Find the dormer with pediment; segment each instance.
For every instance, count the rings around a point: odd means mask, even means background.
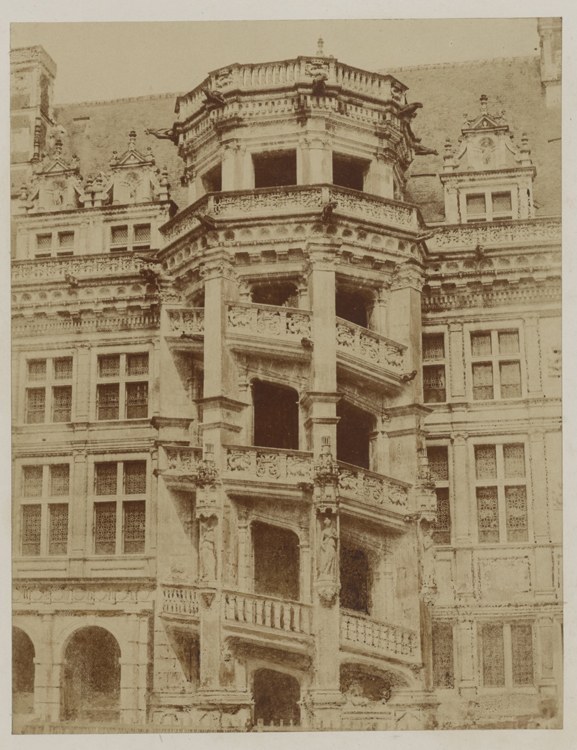
[[[534,217],[533,196],[533,181],[537,172],[531,161],[527,135],[523,133],[520,146],[515,145],[513,133],[509,130],[504,111],[499,114],[490,113],[488,109],[488,97],[484,95],[480,96],[481,112],[471,119],[465,115],[458,148],[454,149],[449,139],[445,142],[444,164],[441,180],[444,188],[446,222],[451,224],[505,221]]]
[[[56,143],[52,154],[44,158],[42,162],[33,164],[32,176],[29,183],[22,185],[20,193],[20,213],[41,213],[76,209],[82,207],[84,191],[79,170],[79,160],[74,156],[69,160],[63,156],[63,145],[60,138]]]
[[[155,159],[149,146],[145,154],[136,148],[136,133],[133,129],[129,134],[129,140],[128,149],[119,156],[115,150],[110,161],[109,185],[103,184],[102,187],[105,193],[110,196],[110,202],[114,205],[125,205],[168,200],[168,183],[166,171],[162,172],[156,167]],[[104,183],[106,177],[102,174],[99,179]]]

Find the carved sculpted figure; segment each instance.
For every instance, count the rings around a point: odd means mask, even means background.
[[[212,581],[216,579],[216,562],[215,529],[207,522],[203,522],[201,539],[200,544],[200,579],[206,581]]]
[[[324,527],[321,534],[321,540],[319,560],[319,577],[333,579],[336,573],[337,553],[337,533],[330,518],[324,518]]]

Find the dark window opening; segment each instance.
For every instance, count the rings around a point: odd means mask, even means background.
[[[356,190],[363,191],[364,187],[364,179],[367,168],[367,162],[355,158],[337,154],[333,154],[333,184],[339,186]]]
[[[337,460],[367,469],[370,469],[370,435],[374,428],[374,421],[371,415],[345,402],[341,401],[337,406],[337,415],[340,419],[337,425]]]
[[[445,367],[444,365],[423,366],[423,391],[425,403],[441,403],[446,402],[446,390]]]
[[[297,392],[292,389],[278,386],[273,384],[255,380],[253,384],[254,424],[254,446],[298,450],[299,442],[298,432],[299,410]]]
[[[347,547],[342,545],[340,555],[340,579],[341,583],[340,604],[342,608],[369,614],[369,565],[365,553],[360,550]]]
[[[275,526],[259,523],[254,523],[252,529],[254,560],[254,571],[255,593],[298,601],[300,596],[300,556],[298,536],[292,531]]]
[[[260,304],[293,307],[298,307],[298,295],[296,286],[292,283],[288,282],[278,282],[280,283],[260,284],[252,288],[252,302],[256,304]]]
[[[204,189],[206,193],[218,192],[222,192],[222,166],[220,163],[208,171],[202,178]]]
[[[12,633],[12,678],[13,714],[32,714],[34,710],[35,650],[32,641],[26,633],[18,628],[13,628]]]
[[[258,154],[253,155],[255,182],[255,188],[263,188],[280,186],[297,185],[296,151],[288,151],[286,152],[281,152]]]
[[[367,303],[365,297],[357,292],[341,290],[337,289],[335,302],[336,304],[336,316],[360,326],[364,327],[368,327]]]
[[[454,667],[453,644],[453,627],[451,623],[439,622],[434,622],[432,628],[433,681],[435,687],[452,689],[454,686]]]
[[[104,628],[94,626],[84,628],[73,635],[66,649],[64,664],[61,698],[62,719],[70,721],[76,720],[89,721],[118,721],[120,713],[120,648],[115,638]]]
[[[300,725],[300,686],[297,679],[289,675],[266,669],[261,669],[255,672],[253,680],[254,714],[255,724],[261,722],[266,726],[273,724],[280,725],[281,720],[284,725]]]

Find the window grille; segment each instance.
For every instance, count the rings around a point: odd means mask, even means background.
[[[72,357],[68,357],[64,358],[54,359],[54,379],[62,380],[65,379],[71,379],[72,377],[73,360]]]
[[[99,377],[118,377],[120,373],[120,355],[105,355],[99,357]]]
[[[483,487],[477,489],[477,502],[478,524],[479,542],[499,542],[498,492],[497,487]]]
[[[450,511],[449,488],[436,488],[437,504],[437,519],[434,525],[433,532],[433,539],[436,544],[450,544],[451,540],[451,522]]]
[[[46,396],[44,388],[35,388],[31,389],[27,389],[26,422],[28,424],[33,424],[44,423],[45,419],[45,414]]]
[[[124,503],[124,553],[129,554],[135,554],[144,552],[145,546],[145,501],[132,501]]]
[[[505,672],[504,649],[503,629],[502,625],[484,623],[482,627],[483,682],[485,686],[505,686]]]
[[[125,247],[121,249],[126,249],[128,245],[128,226],[126,225],[120,226],[112,227],[111,232],[111,244],[116,245],[124,245]]]
[[[50,466],[50,496],[62,496],[69,495],[69,464],[56,464]]]
[[[118,419],[119,415],[119,384],[114,384],[98,385],[97,392],[97,415],[98,420],[107,420]]]
[[[117,463],[97,463],[95,466],[95,495],[117,495]]]
[[[486,203],[484,194],[477,194],[473,195],[467,195],[466,199],[467,209],[467,218],[473,220],[485,220],[486,212]]]
[[[481,364],[473,364],[473,396],[474,400],[490,400],[494,398],[493,379],[493,371],[491,362]]]
[[[515,623],[511,625],[512,670],[512,680],[514,685],[532,685],[534,681],[533,647],[532,638],[532,627],[530,623]]]
[[[116,502],[95,503],[95,554],[111,555],[115,554],[116,544]]]
[[[65,555],[67,552],[68,530],[68,504],[49,504],[49,540],[48,555]]]
[[[525,477],[525,459],[524,444],[506,444],[503,446],[504,462],[504,472],[505,478],[512,478]]]
[[[126,383],[126,419],[139,418],[146,418],[148,415],[148,382],[142,383]]]
[[[148,353],[142,353],[138,354],[127,355],[126,371],[128,376],[148,375]]]
[[[527,509],[526,492],[526,486],[509,486],[505,488],[506,510],[507,536],[508,541],[528,541]]]
[[[485,333],[475,333],[471,334],[471,338],[472,356],[484,356],[492,354],[491,339],[490,331]]]
[[[517,398],[521,397],[521,382],[519,362],[500,362],[500,369],[501,398]]]
[[[435,446],[427,448],[427,454],[431,475],[433,481],[448,481],[449,477],[448,454],[448,450],[446,446]]]
[[[61,386],[53,388],[53,422],[67,422],[71,421],[72,390],[72,386]]]
[[[453,641],[453,628],[451,623],[434,622],[432,630],[433,672],[434,687],[443,688],[454,688],[454,664]]]
[[[28,497],[38,497],[42,496],[43,478],[43,466],[23,466],[23,496]]]
[[[425,403],[440,403],[446,401],[445,366],[425,366],[423,369],[423,383],[424,399]]]
[[[36,237],[36,245],[39,250],[51,251],[52,247],[52,234],[37,234]]]
[[[40,360],[34,360],[28,361],[28,379],[32,381],[44,381],[46,378],[46,359]]]
[[[26,556],[36,556],[40,555],[41,536],[41,505],[26,505],[22,506],[22,554]]]
[[[427,334],[422,337],[423,347],[423,360],[436,360],[445,358],[444,341],[444,334]]]
[[[144,494],[146,491],[146,461],[133,461],[124,463],[124,494]]]
[[[497,479],[497,471],[496,448],[494,445],[479,445],[475,447],[475,456],[476,476],[478,480],[489,479]]]
[[[60,232],[58,235],[58,243],[59,247],[68,251],[72,250],[74,246],[74,232]],[[69,253],[66,254],[72,254],[71,252]]]
[[[500,193],[492,193],[492,212],[494,220],[510,219],[512,216],[512,207],[511,192],[504,192]]]
[[[499,353],[504,355],[513,354],[519,354],[519,335],[517,331],[498,332],[499,349]]]
[[[145,225],[136,225],[134,228],[134,243],[150,243],[151,237],[151,227],[149,223]]]

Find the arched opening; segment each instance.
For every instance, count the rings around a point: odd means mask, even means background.
[[[254,720],[257,725],[261,720],[266,727],[272,724],[279,725],[282,720],[284,725],[300,725],[300,686],[298,680],[293,676],[267,669],[258,669],[253,676]]]
[[[336,310],[336,316],[360,326],[367,328],[369,319],[368,310],[368,300],[366,296],[358,291],[350,289],[345,289],[337,287],[335,300]]]
[[[35,650],[32,641],[25,632],[15,626],[12,631],[12,680],[13,714],[32,714],[34,710]]]
[[[293,389],[276,385],[271,383],[255,380],[253,384],[254,426],[254,446],[298,450],[299,444],[298,428],[299,416],[298,393]]]
[[[337,406],[337,415],[339,419],[337,426],[337,460],[367,469],[370,469],[370,436],[374,429],[374,417],[370,414],[341,399]]]
[[[252,302],[256,304],[270,305],[292,307],[298,307],[298,292],[295,284],[291,282],[273,281],[253,286],[251,294]]]
[[[300,558],[299,539],[296,533],[289,530],[255,521],[252,525],[252,531],[254,566],[254,584],[256,593],[292,600],[298,601],[300,597]]]
[[[66,648],[63,669],[63,677],[61,706],[63,721],[118,721],[120,714],[120,648],[114,636],[103,628],[94,626],[84,628],[74,633]]]
[[[369,614],[370,570],[367,556],[363,551],[341,544],[340,557],[340,580],[341,584],[340,599],[340,604],[342,608]]]

